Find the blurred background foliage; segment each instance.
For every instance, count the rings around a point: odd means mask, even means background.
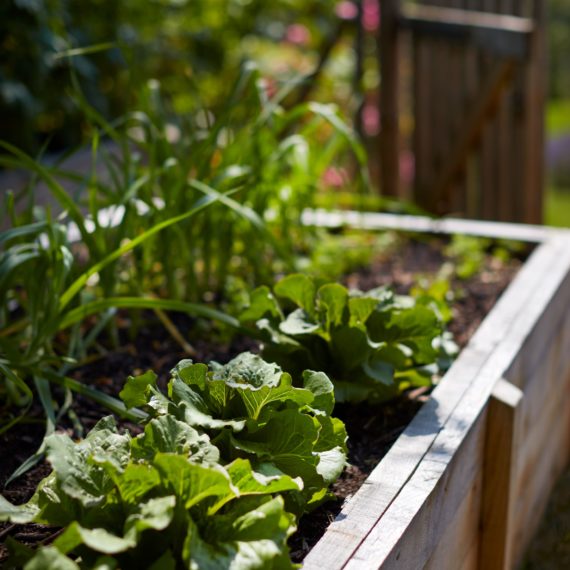
[[[115,117],[136,105],[138,96],[150,78],[160,81],[162,92],[171,98],[173,111],[184,114],[201,106],[214,109],[225,103],[229,87],[236,81],[242,60],[253,59],[267,77],[269,89],[277,89],[281,83],[301,74],[310,74],[318,64],[324,50],[329,65],[317,85],[308,81],[298,89],[297,97],[307,96],[305,89],[312,89],[311,98],[335,100],[346,109],[356,109],[358,92],[353,89],[354,52],[349,37],[345,43],[341,38],[347,18],[339,18],[332,0],[206,0],[121,0],[5,0],[0,7],[0,44],[3,56],[0,65],[0,118],[2,138],[28,151],[35,151],[49,138],[51,148],[57,149],[80,143],[89,124],[73,102],[73,76],[89,103],[107,118]],[[93,52],[66,57],[68,50],[99,45]],[[374,72],[366,77],[369,84],[377,83]]]
[[[566,0],[549,0],[549,55],[550,59],[549,66],[549,88],[550,96],[554,99],[562,99],[570,97],[570,63],[568,55],[570,52],[570,3]]]
[[[0,5],[0,138],[36,155],[44,145],[57,152],[80,144],[89,139],[93,124],[75,100],[78,86],[87,102],[109,120],[137,107],[149,79],[157,80],[172,112],[183,116],[205,107],[214,113],[223,107],[244,60],[255,60],[266,82],[269,96],[293,78],[305,77],[283,102],[290,107],[302,100],[334,101],[361,134],[369,150],[375,149],[380,125],[376,100],[380,81],[376,60],[376,35],[380,14],[377,0],[168,0],[4,0]],[[570,70],[570,1],[549,0],[549,101],[547,111],[547,145],[545,150],[548,170],[547,223],[570,226]],[[342,186],[343,171],[332,184]],[[362,26],[355,25],[360,11]],[[96,47],[82,54],[81,48]],[[373,180],[375,161],[371,161]]]
[[[548,77],[549,98],[546,117],[547,140],[546,145],[547,189],[545,201],[545,222],[552,225],[570,227],[570,56],[570,2],[566,0],[549,0],[549,27],[548,34],[549,64]]]

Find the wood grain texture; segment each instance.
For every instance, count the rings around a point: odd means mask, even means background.
[[[355,496],[347,502],[340,515],[304,561],[304,568],[342,568],[349,560],[353,552],[367,535],[400,491],[406,484],[423,458],[451,412],[454,404],[460,399],[465,389],[465,385],[458,380],[462,378],[473,378],[476,373],[479,362],[484,354],[467,350],[462,353],[461,361],[449,378],[443,401],[439,403],[435,396],[425,404],[418,414]]]
[[[508,570],[512,566],[510,542],[510,536],[512,532],[513,492],[513,485],[517,450],[519,442],[523,392],[517,387],[502,378],[494,387],[488,407],[487,429],[485,437],[485,453],[483,467],[483,496],[481,514],[481,530],[479,567],[491,570]]]
[[[525,399],[522,411],[521,447],[517,456],[517,475],[514,485],[514,495],[517,499],[514,514],[515,526],[511,540],[512,545],[527,544],[536,529],[546,505],[549,494],[556,480],[570,460],[570,359],[568,355],[570,351],[570,294],[568,290],[570,283],[568,278],[565,288],[561,289],[540,327],[529,340],[534,339],[535,343],[528,343],[521,352],[517,363],[513,368],[513,378],[525,389]],[[520,550],[514,561],[520,561]]]
[[[457,560],[440,558],[437,554],[437,546],[449,540],[447,534],[456,535],[457,527],[457,515],[460,511],[464,499],[475,488],[475,502],[478,503],[480,490],[476,483],[480,478],[480,468],[482,464],[485,418],[483,414],[473,425],[468,435],[457,448],[457,426],[447,424],[409,482],[346,566],[350,570],[379,567],[381,563],[383,569],[423,568],[434,555],[444,564],[441,569],[456,567]],[[459,539],[469,545],[474,537],[464,535]],[[465,525],[468,530],[477,530],[477,525]]]
[[[473,568],[478,564],[474,553],[478,552],[479,544],[478,538],[479,524],[479,513],[481,508],[482,488],[482,476],[480,472],[475,478],[443,535],[442,539],[437,545],[425,566],[426,570],[440,570],[453,561],[454,565],[464,567],[468,564]]]
[[[425,564],[436,555],[435,543],[445,539],[444,535],[426,534],[425,524],[431,515],[426,514],[422,524],[418,523],[423,504],[441,487],[441,481],[447,479],[455,453],[469,437],[475,423],[482,417],[498,373],[507,370],[553,296],[570,270],[570,260],[560,263],[562,249],[568,245],[567,237],[561,237],[539,247],[482,325],[428,402],[377,468],[363,488],[345,506],[341,514],[305,561],[305,568],[373,567],[378,561],[395,561],[401,541],[408,542],[411,528],[420,534],[421,552]],[[446,499],[449,511],[439,524],[448,527],[462,505]],[[470,485],[469,476],[462,478],[464,484]],[[471,482],[481,474],[474,470]],[[461,492],[457,490],[457,501],[462,498]],[[467,463],[456,470],[468,469]],[[482,446],[480,436],[477,445]]]
[[[463,562],[462,562],[459,570],[477,570],[478,566],[478,559],[479,545],[477,540],[473,542],[467,555]]]
[[[447,461],[449,457],[455,458],[455,450],[459,450],[464,440],[470,437],[475,425],[486,406],[497,376],[508,369],[511,362],[516,358],[525,339],[539,320],[542,313],[570,270],[570,259],[560,264],[561,244],[546,244],[535,259],[534,271],[543,263],[542,276],[549,275],[535,284],[529,298],[521,304],[513,297],[509,299],[504,296],[495,309],[500,314],[517,304],[519,314],[511,322],[509,331],[478,372],[476,380],[470,385],[423,460],[404,489],[399,494],[353,556],[347,568],[390,567],[408,551],[413,552],[414,556],[425,556],[443,536],[427,532],[423,525],[418,526],[417,520],[423,520],[423,510],[433,508],[429,499],[446,476],[453,460]],[[492,336],[496,331],[491,314],[475,335],[473,344],[477,347],[478,341],[489,342],[488,338],[476,339],[477,336]],[[456,506],[446,497],[446,508],[453,510]],[[420,568],[426,561],[420,557],[417,563]],[[531,277],[528,273],[522,277],[526,280]],[[548,250],[552,256],[543,256]],[[534,265],[530,262],[526,269]],[[415,503],[416,510],[411,506]]]

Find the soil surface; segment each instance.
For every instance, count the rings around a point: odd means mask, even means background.
[[[294,562],[300,562],[341,510],[343,501],[354,494],[405,428],[430,394],[423,388],[408,392],[386,405],[373,407],[367,404],[337,406],[334,413],[345,422],[349,437],[349,466],[332,488],[333,499],[301,519],[298,530],[289,541]],[[143,313],[136,338],[131,338],[132,323],[127,312],[118,319],[119,349],[101,345],[85,364],[69,373],[73,377],[110,394],[117,395],[127,376],[152,369],[159,375],[159,384],[165,385],[170,370],[178,361],[189,356],[172,337],[153,313]],[[466,281],[452,280],[453,318],[449,327],[460,347],[464,346],[523,263],[517,258],[504,263],[488,255],[478,274]],[[435,238],[429,242],[408,240],[398,254],[376,258],[369,267],[346,276],[345,284],[364,290],[383,285],[390,285],[399,293],[406,293],[418,280],[418,275],[434,276],[446,260],[442,252],[443,241]],[[12,472],[37,450],[45,432],[40,408],[31,411],[28,423],[22,423],[0,437],[0,486],[3,496],[13,503],[21,504],[31,497],[39,481],[49,473],[50,467],[44,460],[4,488],[5,483]],[[201,329],[200,323],[182,315],[174,314],[169,317],[185,339],[189,339],[195,353],[193,360],[226,362],[241,351],[248,350],[255,352],[260,349],[254,340],[242,338],[224,341],[219,334],[216,343],[204,341],[213,332]],[[0,567],[7,556],[5,541],[8,536],[31,546],[47,544],[57,537],[59,530],[33,525],[16,525],[0,522]],[[108,411],[87,399],[76,396],[72,408],[86,432]],[[81,436],[76,426],[67,421],[57,428],[74,436]],[[121,425],[134,432],[141,428],[120,420]]]

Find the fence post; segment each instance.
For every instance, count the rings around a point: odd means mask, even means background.
[[[381,9],[380,40],[380,56],[379,60],[381,77],[380,96],[380,111],[381,133],[380,147],[381,169],[381,194],[385,196],[397,197],[399,193],[399,124],[398,91],[399,80],[398,65],[399,52],[398,27],[398,17],[400,0],[380,0]]]
[[[546,0],[534,0],[531,14],[535,23],[535,29],[531,46],[531,55],[526,74],[526,97],[527,115],[526,150],[527,169],[526,192],[523,198],[524,208],[524,214],[521,220],[526,223],[543,224],[544,170],[544,160],[543,156],[544,140],[544,118],[547,60],[546,37],[545,33],[547,6]]]

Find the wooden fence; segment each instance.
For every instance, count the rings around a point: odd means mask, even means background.
[[[400,0],[381,0],[380,61],[382,78],[380,107],[381,117],[381,185],[383,195],[401,196],[402,190],[399,178],[399,155],[402,148],[400,121],[402,42],[408,40],[411,44],[411,69],[413,80],[413,109],[414,127],[412,147],[415,159],[414,200],[428,210],[438,214],[453,212],[467,217],[533,223],[542,223],[544,121],[543,117],[546,82],[545,18],[546,0],[423,0],[413,3]]]

